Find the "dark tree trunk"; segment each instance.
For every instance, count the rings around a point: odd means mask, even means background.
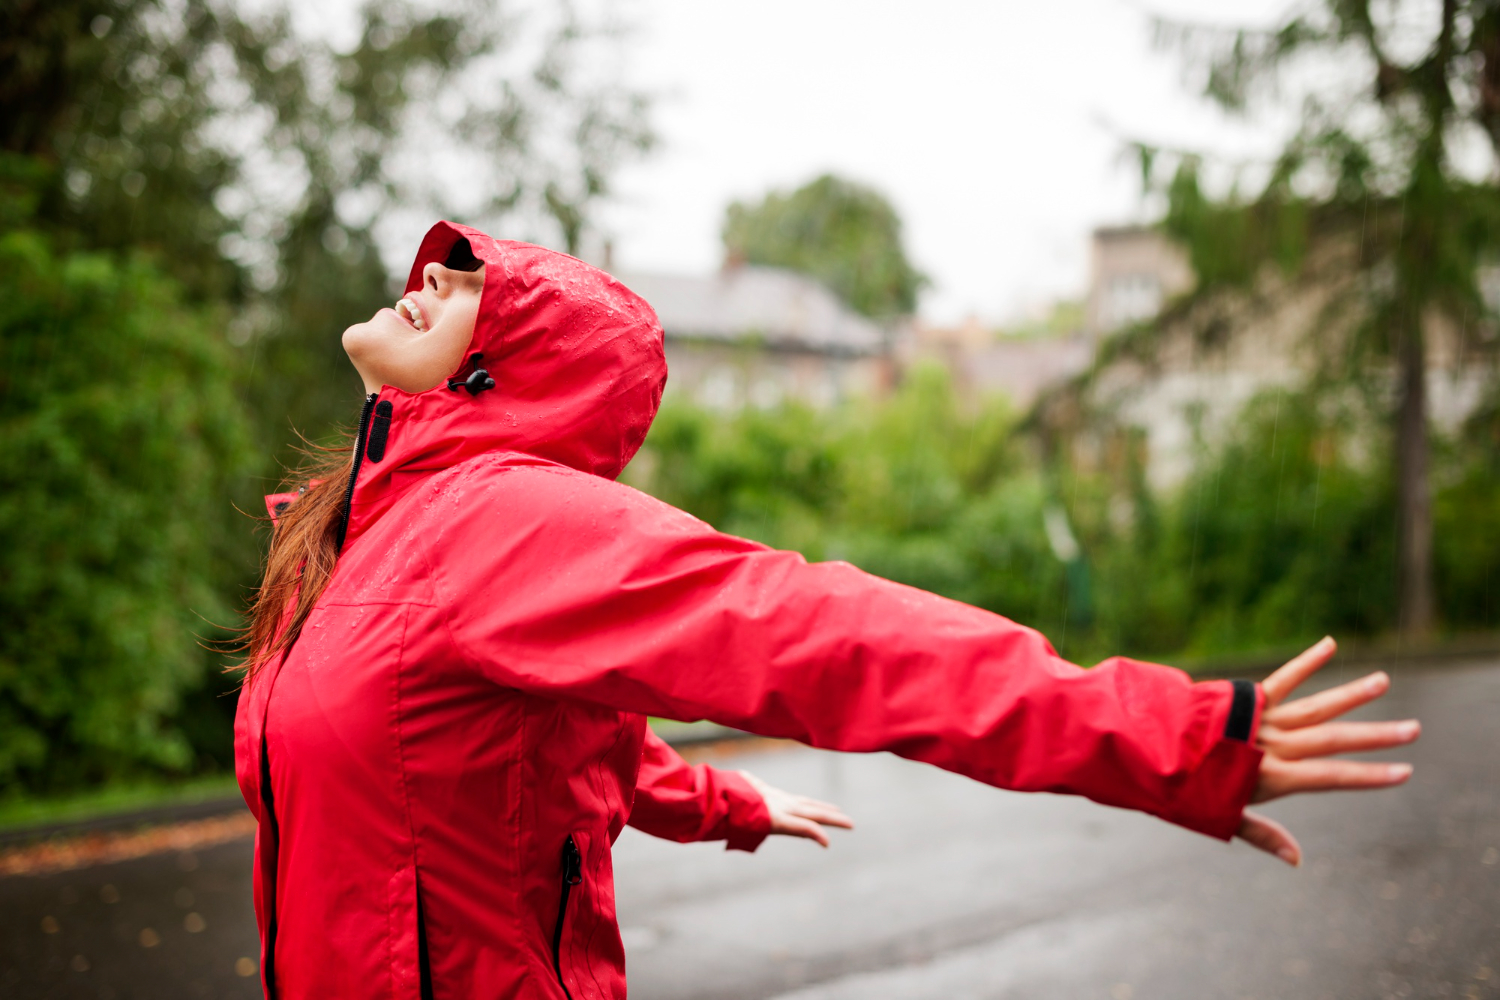
[[[1400,394],[1396,433],[1396,467],[1398,482],[1398,625],[1402,637],[1421,638],[1430,634],[1436,620],[1433,578],[1433,532],[1429,474],[1430,449],[1427,424],[1425,351],[1420,318],[1413,317],[1405,325],[1398,347]]]

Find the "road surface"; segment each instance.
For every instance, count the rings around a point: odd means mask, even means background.
[[[850,1000],[967,998],[1308,1000],[1401,997],[1500,998],[1500,663],[1401,671],[1381,714],[1423,718],[1425,737],[1407,756],[1418,764],[1414,781],[1403,790],[1292,801],[1267,809],[1301,835],[1308,862],[1296,872],[1241,845],[1222,845],[1143,817],[1068,798],[1003,793],[889,756],[842,756],[795,748],[733,754],[715,763],[753,770],[773,783],[840,802],[860,824],[825,853],[809,842],[775,840],[751,857],[706,845],[668,845],[628,830],[616,849],[619,907],[635,1000]],[[242,840],[194,853],[161,855],[48,876],[0,878],[0,996],[22,998],[251,998],[259,995],[249,894],[249,841]]]

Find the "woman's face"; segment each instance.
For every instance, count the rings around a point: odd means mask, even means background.
[[[343,346],[364,382],[367,394],[377,392],[386,384],[412,394],[432,389],[457,370],[472,339],[484,281],[484,267],[474,271],[454,270],[436,262],[424,266],[422,289],[403,296],[393,308],[382,308],[370,320],[348,327],[342,337]]]

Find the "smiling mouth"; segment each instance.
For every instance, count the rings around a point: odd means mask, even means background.
[[[394,310],[400,317],[408,322],[419,332],[424,332],[427,328],[426,320],[418,304],[411,297],[402,297],[395,305]]]

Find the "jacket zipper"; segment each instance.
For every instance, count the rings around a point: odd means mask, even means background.
[[[566,997],[571,1000],[571,995],[563,979],[561,968],[561,951],[562,939],[572,888],[582,882],[582,857],[574,839],[570,833],[563,846],[563,865],[559,906],[552,944],[552,954],[554,970],[558,981]]]
[[[371,393],[366,396],[362,409],[351,469],[346,487],[337,534],[336,552],[341,551],[347,531],[351,515],[353,495],[364,455],[369,430],[371,414],[378,397],[378,393]]]

